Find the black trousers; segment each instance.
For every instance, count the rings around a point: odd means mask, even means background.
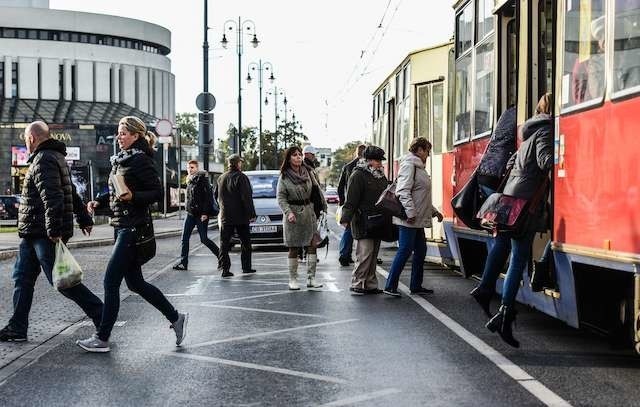
[[[229,271],[231,264],[229,255],[229,251],[231,247],[231,241],[234,231],[237,232],[241,242],[241,256],[242,270],[247,271],[251,269],[251,252],[252,252],[250,236],[250,228],[249,224],[237,225],[222,224],[220,230],[220,235],[221,243],[219,261],[219,268],[225,271]]]

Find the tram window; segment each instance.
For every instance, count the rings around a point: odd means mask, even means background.
[[[417,95],[417,125],[415,129],[415,136],[417,137],[421,136],[429,138],[430,118],[431,107],[429,89],[429,85],[422,85],[417,87],[416,91]]]
[[[384,87],[382,95],[383,95],[382,99],[383,109],[383,114],[386,114],[388,109],[387,105],[388,93],[388,87],[386,86]]]
[[[432,91],[433,102],[432,107],[433,117],[432,121],[433,125],[433,150],[434,154],[438,154],[442,152],[442,141],[444,130],[444,117],[445,113],[444,108],[444,87],[443,83],[433,84]]]
[[[471,128],[470,121],[472,105],[472,99],[471,95],[472,87],[471,81],[473,77],[471,69],[472,56],[471,53],[459,59],[456,63],[455,92],[455,99],[454,138],[454,142],[460,141],[468,139],[471,134]]]
[[[493,94],[494,57],[493,42],[489,41],[476,48],[476,63],[475,82],[476,86],[475,95],[475,107],[474,134],[478,136],[491,130],[493,121]]]
[[[619,91],[629,89],[640,86],[640,4],[636,1],[631,1],[617,0],[615,4],[614,67],[614,91]]]
[[[605,59],[604,49],[605,43],[605,0],[584,0],[567,3],[567,9],[565,21],[564,44],[564,65],[562,83],[562,107],[566,108],[583,103],[601,99],[604,93],[605,77],[604,73]]]
[[[470,2],[456,18],[456,56],[458,57],[472,47],[473,43],[473,13],[472,2]]]
[[[479,42],[494,30],[494,23],[493,10],[494,0],[477,0],[477,25],[476,29],[477,35],[477,41]]]

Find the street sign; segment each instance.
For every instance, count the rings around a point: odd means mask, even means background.
[[[160,138],[164,137],[171,136],[173,128],[173,127],[172,123],[168,120],[164,119],[160,119],[157,123],[155,127],[156,132]]]
[[[208,112],[214,109],[216,105],[216,100],[213,94],[206,92],[202,92],[197,96],[196,101],[196,105],[199,110],[204,112]]]
[[[66,150],[67,154],[66,159],[67,161],[71,161],[80,160],[80,147],[66,147]]]
[[[162,136],[158,137],[158,142],[161,144],[171,144],[173,141],[173,137],[171,136]]]

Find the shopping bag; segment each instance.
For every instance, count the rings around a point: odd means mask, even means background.
[[[383,211],[389,215],[405,220],[407,216],[404,208],[396,194],[396,181],[394,181],[382,192],[374,206]]]
[[[527,199],[518,198],[500,193],[494,193],[487,198],[480,208],[476,216],[479,220],[482,227],[495,233],[497,231],[509,231],[517,234],[521,231],[526,217],[526,208],[528,201]]]
[[[451,200],[451,204],[453,211],[457,218],[470,228],[479,230],[483,229],[478,218],[475,216],[483,203],[480,198],[478,178],[477,170],[473,174],[464,186]]]
[[[80,283],[81,283],[83,274],[80,266],[62,241],[58,241],[56,244],[55,253],[55,259],[53,267],[52,278],[54,287],[58,290],[62,290],[70,288]]]

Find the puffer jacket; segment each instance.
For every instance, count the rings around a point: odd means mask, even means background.
[[[478,179],[479,183],[490,187],[496,191],[505,172],[507,163],[509,159],[516,150],[516,134],[517,128],[515,107],[511,107],[504,112],[499,118],[492,136],[489,142],[486,150],[478,166]]]
[[[28,160],[30,166],[24,179],[18,213],[18,233],[21,238],[33,238],[60,237],[65,241],[73,235],[73,216],[74,208],[73,189],[68,166],[65,160],[66,152],[66,146],[61,142],[54,139],[49,139],[42,142],[31,155]]]
[[[213,208],[212,203],[213,197],[212,188],[206,171],[201,170],[188,177],[187,181],[186,196],[186,209],[188,213],[196,217],[200,217],[202,215],[213,216],[212,209]]]
[[[432,204],[431,179],[425,168],[425,165],[419,157],[410,152],[401,159],[399,172],[396,182],[396,195],[405,209],[407,218],[415,218],[414,223],[408,223],[407,221],[394,217],[393,222],[394,224],[411,228],[431,228],[432,224],[432,218],[438,211]]]
[[[110,173],[122,175],[127,186],[132,193],[132,199],[128,201],[121,201],[116,198],[114,186],[109,181],[109,195],[104,195],[97,199],[101,206],[108,204],[112,212],[111,225],[118,228],[125,228],[143,225],[152,222],[150,211],[150,206],[154,203],[162,200],[163,194],[162,185],[154,164],[154,152],[145,139],[141,136],[126,150],[122,150],[116,155],[111,158],[112,169]]]
[[[350,223],[353,236],[354,239],[378,239],[388,241],[393,240],[394,232],[391,217],[385,214],[374,205],[388,185],[387,178],[383,175],[377,179],[366,167],[366,162],[362,159],[359,164],[355,167],[349,179],[346,200],[342,209],[340,223]],[[366,224],[368,216],[381,216],[383,226],[379,230],[377,234],[373,237],[367,230]]]
[[[251,219],[256,217],[256,213],[253,201],[252,187],[248,178],[242,171],[232,169],[221,175],[218,179],[217,197],[220,208],[220,223],[228,225],[248,225]]]

